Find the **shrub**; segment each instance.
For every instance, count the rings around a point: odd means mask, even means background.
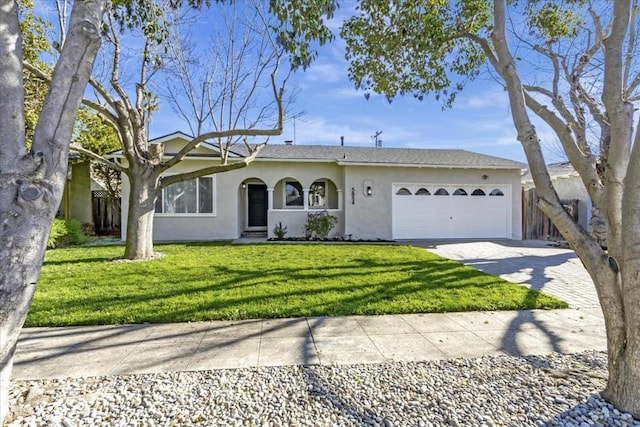
[[[275,226],[273,231],[276,238],[281,240],[284,239],[287,233],[287,226],[283,226],[281,222],[277,222],[279,223]]]
[[[53,248],[61,246],[84,244],[90,239],[84,234],[82,224],[76,219],[65,220],[59,219],[54,219],[54,220],[47,243],[47,248]]]
[[[57,246],[58,239],[67,234],[66,221],[61,219],[55,218],[50,231],[47,244],[47,248],[53,248]]]
[[[66,221],[67,231],[67,235],[63,237],[63,239],[67,245],[76,245],[86,243],[89,239],[84,233],[82,224],[76,219],[71,219]]]
[[[307,239],[315,238],[316,239],[326,239],[329,233],[333,228],[337,222],[337,218],[335,216],[329,215],[327,211],[319,211],[321,212],[308,213],[308,218],[305,224],[305,235]]]

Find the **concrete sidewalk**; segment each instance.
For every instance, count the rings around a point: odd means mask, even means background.
[[[523,355],[556,352],[569,353],[592,349],[606,350],[606,343],[603,319],[599,308],[579,308],[581,309],[370,316],[327,317],[135,325],[44,328],[27,328],[23,330],[18,345],[13,373],[13,379],[60,378],[70,376],[92,376],[287,365],[378,363],[386,361],[415,361],[499,354]]]

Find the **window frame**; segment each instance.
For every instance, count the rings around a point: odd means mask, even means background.
[[[283,187],[283,204],[284,209],[304,209],[304,189],[302,188],[302,184],[298,181],[293,179],[289,180],[285,179]],[[296,184],[299,188],[295,187],[300,193],[300,198],[301,204],[288,204],[287,197],[287,186],[290,184]]]
[[[314,181],[309,188],[308,194],[307,205],[309,209],[319,209],[323,210],[328,208],[328,181],[325,179],[320,179]],[[324,187],[324,197],[323,195],[324,205],[312,205],[311,200],[312,196],[311,187],[318,183],[322,184]],[[304,193],[303,196],[304,198]]]
[[[197,209],[200,210],[200,184],[199,180],[202,178],[206,178],[211,179],[211,200],[212,212],[200,213],[201,212],[181,213],[164,212],[165,206],[165,197],[166,199],[165,191],[172,185],[179,184],[175,183],[161,189],[154,207],[154,216],[165,217],[213,217],[217,216],[217,205],[216,201],[217,191],[217,182],[215,174],[207,175],[182,182],[196,181],[196,197],[195,204]],[[158,203],[159,201],[162,212],[157,212]],[[167,177],[171,175],[163,175]]]
[[[396,196],[411,196],[414,194],[408,188],[403,186],[404,187],[399,188],[395,193]]]

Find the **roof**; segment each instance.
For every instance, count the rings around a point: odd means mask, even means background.
[[[345,146],[311,145],[268,144],[262,148],[255,161],[333,162],[342,165],[387,166],[403,166],[426,167],[458,168],[511,169],[521,170],[526,167],[525,163],[488,155],[457,149],[381,148]],[[150,144],[166,142],[175,139],[189,141],[192,137],[182,132],[175,132],[150,140]],[[243,144],[231,148],[230,156],[238,156],[243,157],[247,155],[247,149]],[[213,150],[212,156],[217,156],[217,147],[204,141],[202,145]],[[190,153],[187,157],[206,157],[205,155]],[[121,150],[110,155],[117,157],[123,155]],[[169,156],[176,153],[164,153]]]
[[[515,169],[519,170],[526,166],[524,163],[502,158],[456,149],[421,149],[399,148],[374,148],[343,146],[301,145],[285,145],[271,144],[265,146],[260,152],[256,160],[315,161],[336,162],[342,165],[382,165],[393,166],[397,165],[410,166],[449,167],[482,168]],[[236,150],[240,155],[244,150]]]
[[[551,179],[566,178],[577,176],[579,176],[570,162],[562,162],[560,163],[555,163],[546,165],[549,174]],[[533,178],[529,170],[525,175],[522,176],[522,182],[533,182]]]

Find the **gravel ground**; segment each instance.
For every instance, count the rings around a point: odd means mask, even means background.
[[[11,391],[12,412],[8,421],[10,426],[224,426],[228,425],[265,426],[468,426],[640,426],[629,414],[621,413],[601,399],[597,392],[603,388],[606,371],[606,355],[601,352],[585,352],[568,356],[558,354],[520,358],[501,356],[428,362],[327,366],[296,366],[82,378],[55,380],[15,381]]]

